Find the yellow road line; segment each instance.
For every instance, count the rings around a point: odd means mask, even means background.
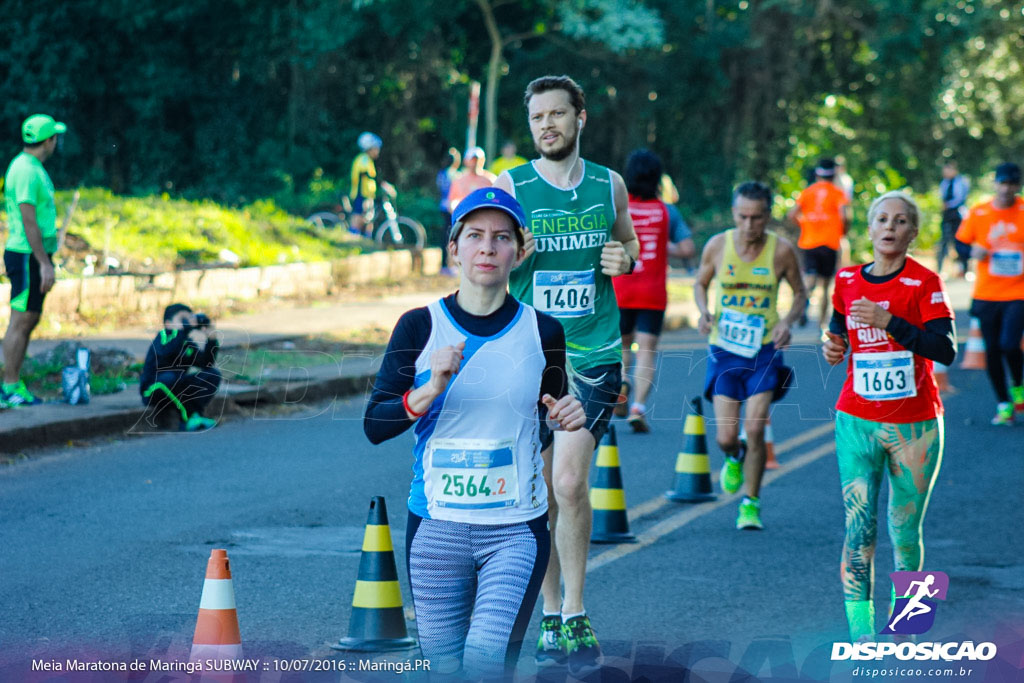
[[[670,533],[707,514],[737,500],[743,494],[735,494],[712,502],[691,506],[656,524],[638,536],[635,544],[619,545],[589,559],[587,563],[587,573],[591,572],[648,546]],[[780,478],[809,464],[835,451],[834,441],[821,445],[783,465],[778,469],[767,473],[762,483],[765,487]]]
[[[783,455],[819,437],[832,432],[834,428],[834,423],[829,422],[811,429],[800,433],[784,441],[778,443],[775,450],[776,456]],[[662,494],[628,509],[629,522],[634,522],[659,510],[670,502]],[[712,473],[712,482],[717,481],[717,470]]]

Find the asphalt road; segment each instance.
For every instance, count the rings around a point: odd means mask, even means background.
[[[45,452],[0,471],[0,680],[49,679],[25,672],[33,660],[187,658],[210,548],[228,548],[245,655],[269,660],[336,656],[327,645],[345,635],[370,496],[386,496],[407,612],[412,605],[404,570],[405,503],[411,467],[411,433],[374,448],[362,434],[360,397],[276,414],[261,413],[230,419],[210,433],[149,435]],[[832,643],[846,640],[839,570],[843,516],[834,450],[832,410],[844,374],[826,367],[808,333],[785,356],[797,372],[797,385],[771,414],[781,468],[770,475],[762,494],[765,532],[736,531],[734,525],[738,496],[725,496],[701,505],[670,504],[661,495],[672,483],[687,400],[700,394],[705,368],[704,344],[692,331],[666,334],[651,411],[652,433],[638,436],[617,420],[623,479],[636,545],[592,546],[585,601],[606,654],[605,669],[592,680],[683,680],[685,666],[692,680],[855,680],[850,663],[828,661]],[[925,522],[926,569],[946,571],[951,585],[927,640],[994,641],[1000,648],[995,661],[971,663],[967,680],[1014,680],[1024,663],[1024,549],[1020,495],[1024,485],[1024,426],[998,428],[987,425],[995,404],[983,372],[951,370],[950,377],[958,392],[946,397],[946,453]],[[876,600],[882,615],[887,604],[891,551],[883,528],[876,558]],[[536,672],[528,651],[537,634],[533,625],[519,670],[527,678]],[[284,680],[336,680],[340,675],[283,674]],[[565,671],[542,671],[542,680],[565,680]],[[713,470],[722,457],[709,437]],[[281,680],[283,673],[265,670],[260,680]]]

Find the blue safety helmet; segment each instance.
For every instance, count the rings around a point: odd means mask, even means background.
[[[361,151],[365,152],[374,147],[378,148],[382,148],[382,141],[380,137],[371,132],[363,132],[358,139],[358,145]]]

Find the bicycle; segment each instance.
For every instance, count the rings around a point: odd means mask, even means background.
[[[367,235],[372,237],[376,244],[384,248],[404,248],[422,250],[426,242],[426,231],[420,223],[408,217],[400,216],[389,198],[386,197],[379,201],[381,212],[375,211],[364,229]],[[332,230],[336,229],[353,231],[349,218],[353,209],[348,197],[343,195],[341,204],[335,207],[333,211],[317,211],[305,219],[319,230]],[[377,226],[377,216],[384,215],[384,220]]]
[[[318,211],[306,217],[306,221],[313,225],[317,230],[328,230],[339,229],[345,231],[350,230],[350,224],[348,218],[352,211],[352,206],[348,196],[342,196],[341,200],[341,204],[337,205],[331,210],[324,210]]]
[[[384,221],[373,230],[374,241],[380,246],[386,248],[405,248],[419,250],[424,248],[426,240],[426,232],[424,228],[418,221],[398,214],[389,198],[385,197],[381,202],[381,207],[385,217]]]

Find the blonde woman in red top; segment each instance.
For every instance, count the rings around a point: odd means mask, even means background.
[[[834,312],[822,353],[831,366],[840,364],[850,349],[847,377],[836,405],[836,447],[845,511],[846,529],[841,568],[846,613],[852,641],[874,639],[873,564],[878,529],[877,504],[883,473],[889,472],[888,523],[896,571],[921,571],[924,562],[922,526],[929,497],[941,464],[943,448],[943,407],[932,369],[933,361],[949,365],[955,356],[956,339],[949,299],[938,275],[908,256],[908,248],[918,234],[919,209],[908,195],[892,191],[876,199],[867,214],[874,255],[872,263],[844,268],[837,273],[833,298]]]

